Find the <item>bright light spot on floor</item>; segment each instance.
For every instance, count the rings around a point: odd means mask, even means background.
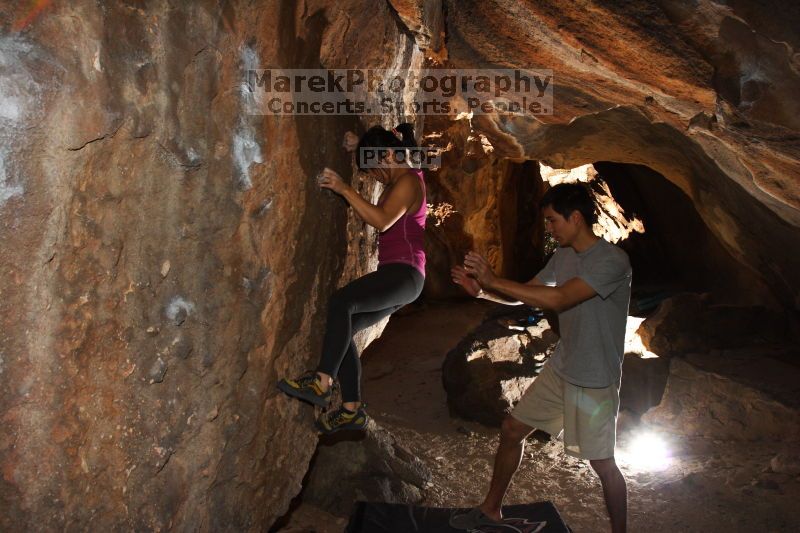
[[[655,433],[647,431],[634,436],[630,443],[621,452],[621,457],[626,463],[635,468],[644,470],[655,471],[660,471],[664,470],[670,466],[672,459],[670,450],[666,442],[662,437]]]
[[[634,353],[639,354],[641,358],[657,358],[658,355],[646,349],[642,340],[637,331],[640,325],[645,319],[642,317],[628,316],[626,326],[625,349],[625,353]]]

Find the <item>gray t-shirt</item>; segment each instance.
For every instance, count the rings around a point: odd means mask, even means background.
[[[558,248],[546,265],[536,276],[543,284],[559,286],[578,276],[594,289],[597,295],[573,307],[558,314],[561,339],[549,363],[557,374],[569,383],[588,388],[602,388],[618,382],[621,374],[632,274],[628,255],[621,249],[601,238],[588,249],[579,253],[570,247]]]

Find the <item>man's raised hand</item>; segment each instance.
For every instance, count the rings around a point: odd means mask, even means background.
[[[477,297],[480,292],[481,288],[479,284],[474,278],[470,277],[466,270],[462,266],[458,265],[453,267],[451,270],[451,275],[453,282],[459,285],[472,297]]]
[[[464,264],[466,272],[474,278],[482,288],[491,288],[492,284],[496,279],[496,277],[491,268],[487,260],[482,256],[474,251],[470,251],[465,258]]]

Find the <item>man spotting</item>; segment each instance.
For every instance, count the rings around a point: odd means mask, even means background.
[[[596,208],[591,195],[585,186],[578,184],[560,184],[551,188],[540,202],[547,230],[560,246],[545,266],[531,281],[520,283],[500,278],[494,274],[485,258],[473,252],[467,255],[464,266],[455,266],[451,272],[454,282],[461,285],[470,295],[512,305],[521,303],[557,311],[561,339],[550,359],[503,424],[489,491],[480,505],[465,513],[452,516],[450,525],[459,529],[474,529],[500,521],[502,503],[513,476],[520,464],[526,439],[536,428],[555,436],[563,432],[565,453],[588,460],[600,479],[613,533],[626,531],[627,490],[625,481],[615,461],[616,424],[627,315],[631,288],[631,267],[626,253],[593,233],[592,227],[596,219]]]

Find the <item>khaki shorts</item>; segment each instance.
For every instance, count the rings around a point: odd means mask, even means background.
[[[550,368],[551,364],[545,364],[541,372],[525,393],[511,413],[515,419],[531,427],[542,430],[553,436],[558,436],[563,428],[565,452],[569,455],[583,459],[593,460],[606,459],[614,456],[616,437],[616,422],[619,406],[619,383],[605,388],[587,388],[574,385],[565,381]]]

